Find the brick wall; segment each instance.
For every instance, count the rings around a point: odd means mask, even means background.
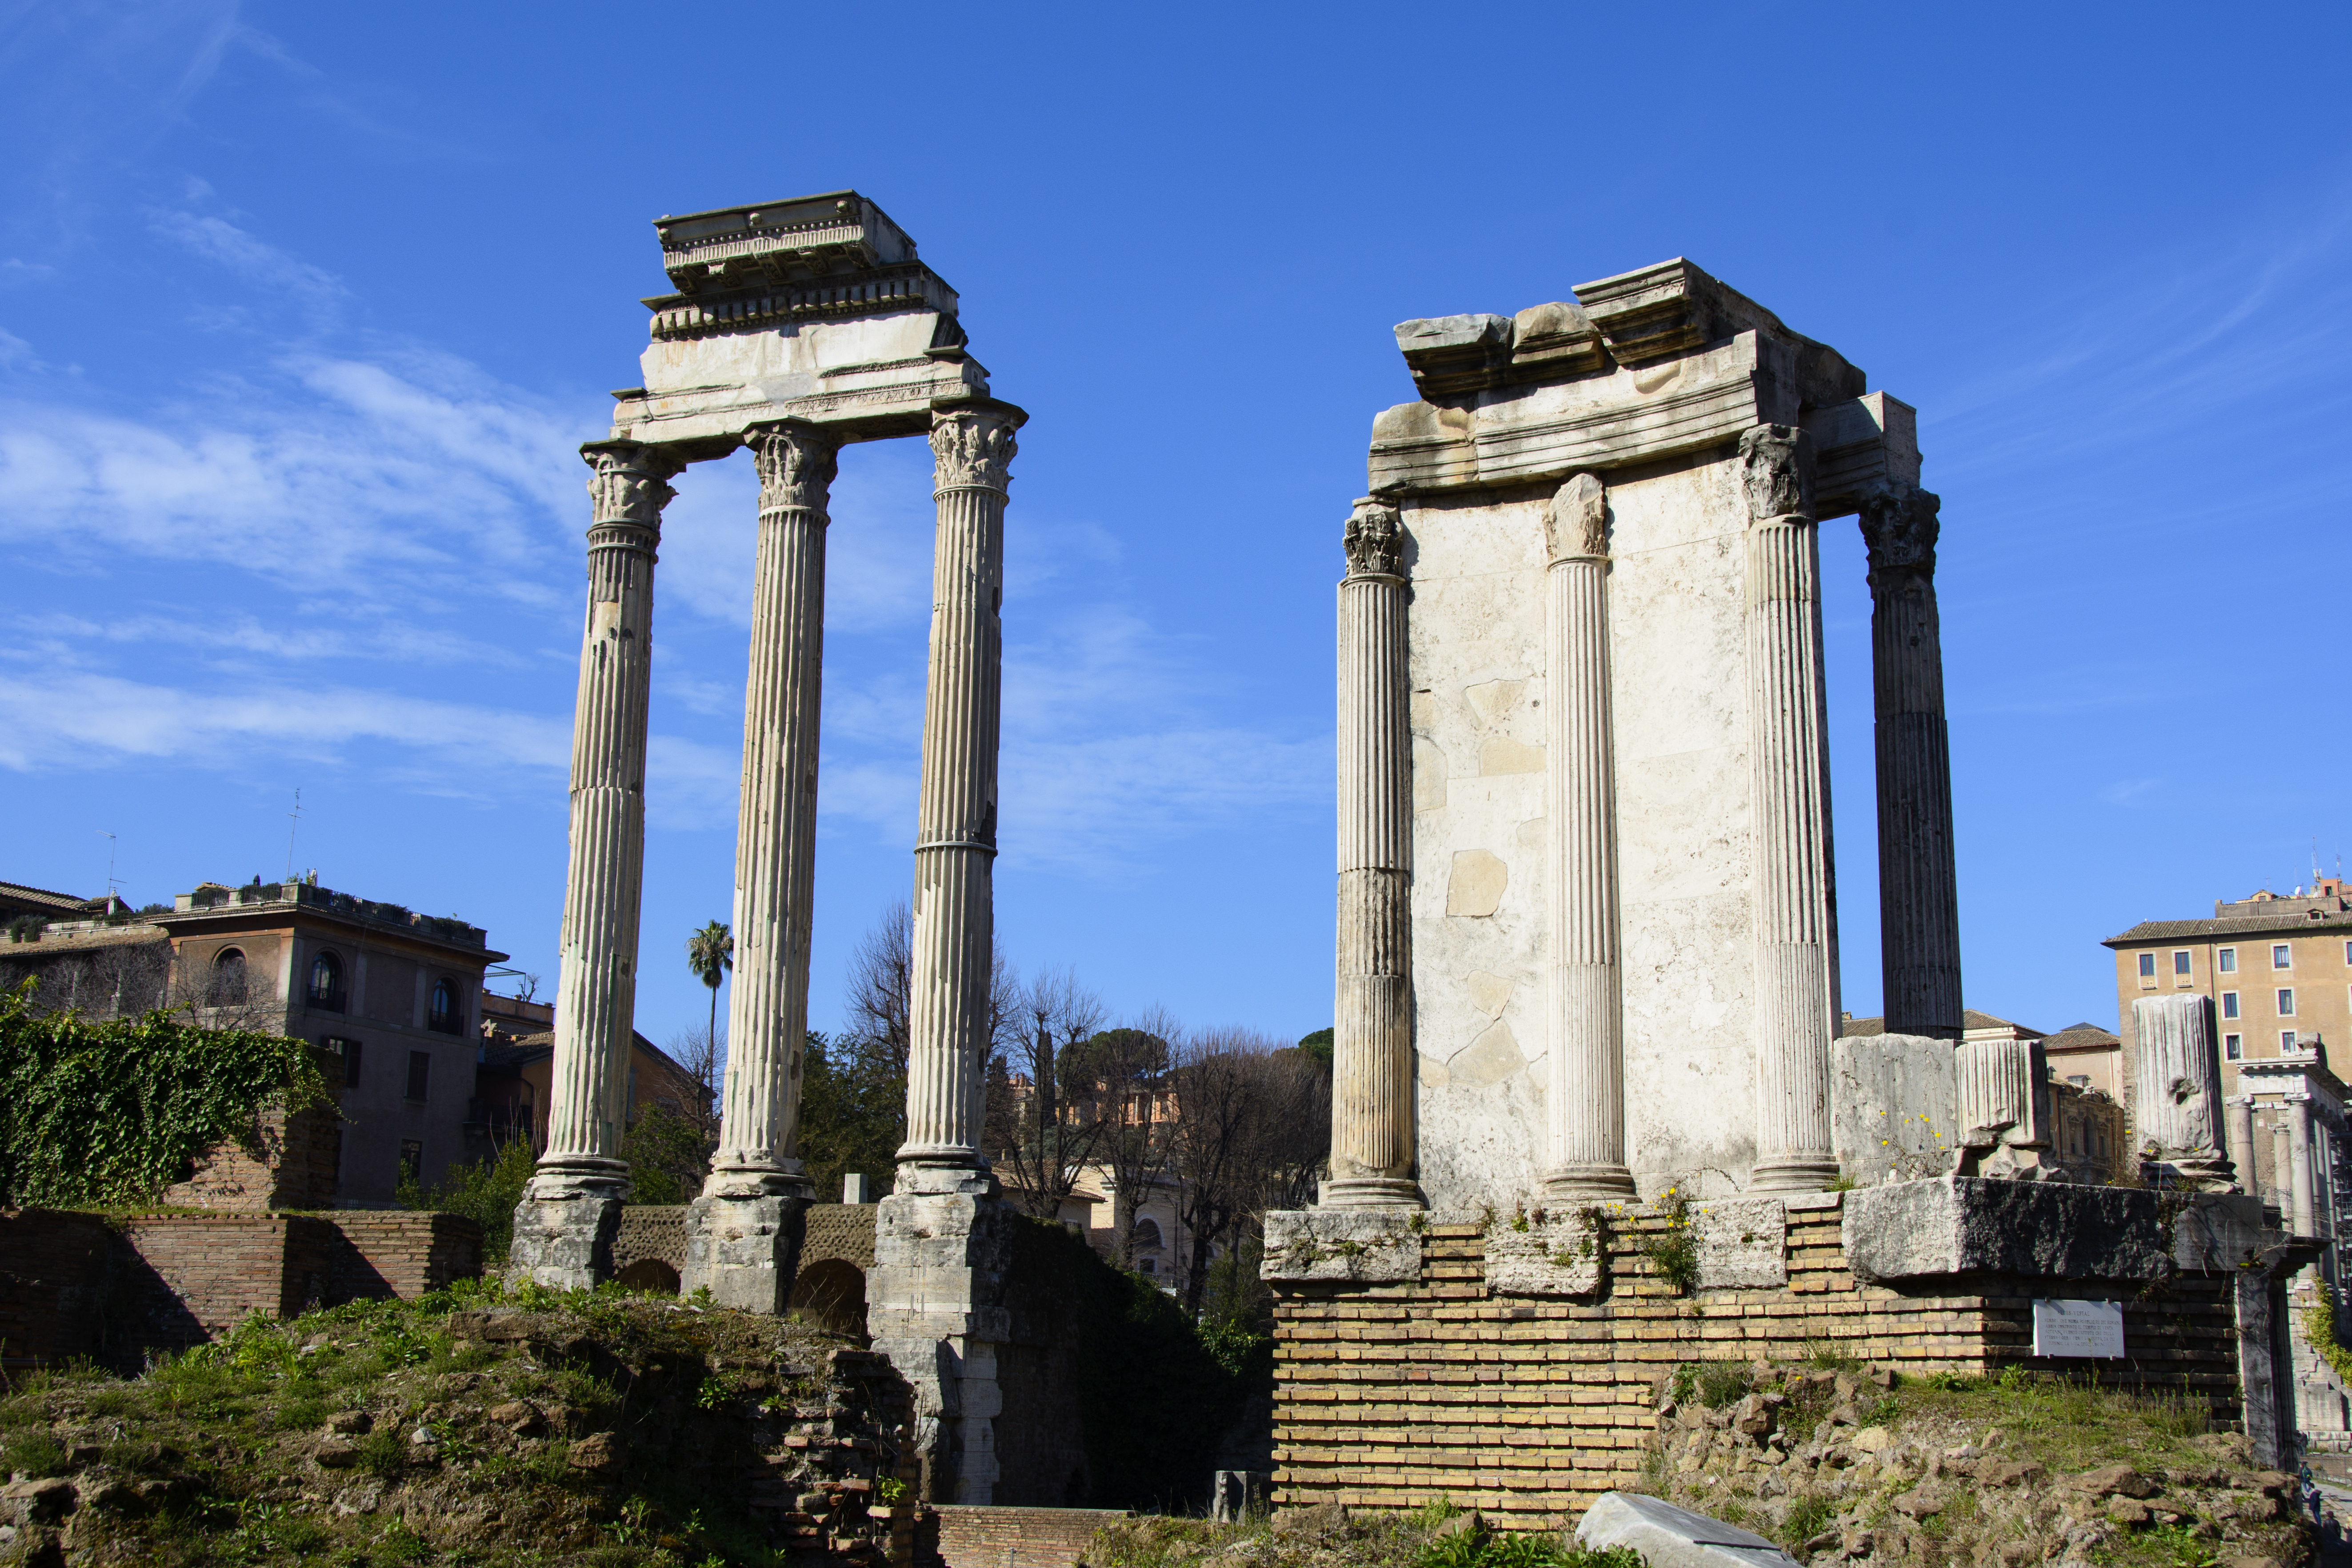
[[[805,1231],[802,1256],[803,1263],[836,1258],[867,1269],[873,1268],[878,1205],[815,1204],[805,1210]]]
[[[1127,1516],[1118,1510],[956,1505],[940,1504],[929,1510],[936,1515],[936,1556],[944,1568],[1074,1568],[1097,1529]]]
[[[101,1219],[90,1215],[34,1209],[0,1214],[0,1363],[13,1369],[103,1353],[103,1309],[115,1237]]]
[[[1603,1490],[1637,1485],[1663,1383],[1678,1363],[1717,1360],[1799,1360],[1819,1347],[1914,1373],[1944,1367],[1976,1373],[2012,1363],[2061,1371],[2031,1356],[2033,1297],[2123,1300],[2128,1362],[2095,1362],[2105,1383],[2194,1389],[2214,1402],[2217,1425],[2240,1415],[2232,1279],[2184,1274],[2142,1298],[2139,1285],[2073,1280],[1944,1279],[1936,1290],[1861,1285],[1846,1268],[1836,1206],[1789,1210],[1786,1287],[1702,1289],[1682,1298],[1654,1274],[1637,1242],[1665,1226],[1648,1215],[1610,1228],[1603,1289],[1593,1300],[1534,1300],[1486,1294],[1484,1225],[1432,1225],[1423,1236],[1419,1279],[1391,1285],[1276,1284],[1276,1484],[1278,1502],[1403,1508],[1443,1497],[1517,1529],[1561,1529]]]
[[[225,1143],[198,1159],[191,1179],[167,1188],[159,1200],[163,1205],[244,1213],[332,1208],[335,1200],[341,1142],[340,1111],[331,1106],[309,1110],[289,1119],[281,1109],[263,1112],[257,1120],[255,1133],[257,1153],[235,1142]]]
[[[651,1259],[666,1264],[674,1273],[682,1272],[685,1261],[687,1205],[641,1205],[633,1204],[625,1205],[612,1247],[612,1263],[615,1276],[636,1262]]]
[[[457,1279],[479,1277],[482,1268],[483,1232],[474,1221],[451,1214],[407,1211],[347,1211],[330,1216],[342,1239],[326,1290],[329,1302],[394,1297],[407,1300],[449,1285]]]
[[[221,1336],[251,1315],[286,1318],[325,1300],[341,1239],[331,1222],[313,1216],[289,1215],[139,1215],[123,1222],[123,1239],[135,1261],[118,1284],[114,1350],[127,1353],[133,1347],[177,1349]]]

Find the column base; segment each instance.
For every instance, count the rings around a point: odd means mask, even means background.
[[[901,1164],[898,1189],[877,1205],[874,1267],[868,1273],[867,1321],[873,1349],[889,1358],[915,1395],[915,1443],[923,1468],[918,1493],[922,1501],[989,1504],[997,1475],[994,1422],[1003,1406],[995,1363],[996,1347],[1011,1337],[1003,1289],[1011,1255],[1012,1212],[976,1186],[993,1185],[986,1172],[929,1167],[919,1175],[936,1190],[915,1192],[907,1184],[918,1167]]]
[[[1403,1178],[1383,1177],[1348,1177],[1325,1181],[1319,1187],[1317,1208],[1426,1208],[1426,1200],[1415,1182]]]
[[[1759,1195],[1775,1193],[1813,1193],[1828,1190],[1841,1176],[1836,1159],[1825,1154],[1791,1154],[1774,1157],[1756,1164],[1747,1193]]]
[[[706,1289],[716,1305],[768,1315],[781,1315],[787,1308],[801,1250],[806,1205],[805,1183],[789,1191],[712,1192],[724,1177],[740,1179],[758,1173],[713,1173],[702,1196],[688,1205],[685,1258],[679,1286],[684,1295]]]
[[[1547,1198],[1564,1199],[1596,1198],[1628,1198],[1636,1194],[1636,1185],[1628,1168],[1618,1163],[1588,1163],[1561,1166],[1546,1173],[1542,1180],[1542,1192]]]
[[[919,1196],[959,1195],[978,1198],[996,1195],[1000,1189],[992,1170],[971,1158],[963,1159],[900,1155],[896,1171],[894,1195]]]
[[[527,1281],[555,1289],[591,1289],[613,1277],[612,1245],[620,1222],[623,1201],[629,1188],[626,1166],[615,1161],[584,1160],[541,1166],[534,1174],[515,1211],[507,1276],[512,1282]]]

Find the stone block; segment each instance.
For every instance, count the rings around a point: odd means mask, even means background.
[[[1419,1279],[1423,1252],[1422,1234],[1411,1226],[1418,1212],[1402,1210],[1354,1209],[1270,1212],[1265,1217],[1265,1250],[1260,1276],[1265,1280],[1389,1283]]]
[[[1845,1194],[1842,1236],[1850,1268],[1864,1282],[1978,1273],[2000,1273],[2032,1278],[2134,1280],[2163,1278],[2175,1270],[2212,1274],[2231,1272],[2258,1258],[2273,1237],[2263,1228],[2259,1200],[2232,1195],[2197,1195],[2076,1184],[1949,1177],[1867,1188]]]
[[[715,1304],[772,1316],[783,1311],[798,1262],[805,1203],[796,1196],[764,1194],[756,1196],[704,1196],[688,1205],[684,1266],[680,1270],[680,1289],[687,1293],[708,1288]]]
[[[1589,1550],[1626,1545],[1640,1553],[1650,1568],[1798,1568],[1794,1560],[1766,1538],[1643,1494],[1615,1491],[1603,1494],[1586,1512],[1576,1531],[1579,1543]]]
[[[1832,1147],[1843,1173],[1863,1186],[1922,1180],[1949,1173],[1958,1150],[1956,1047],[1953,1041],[1906,1035],[1878,1035],[1839,1038],[1832,1043]]]
[[[1545,1298],[1591,1296],[1599,1291],[1604,1273],[1605,1243],[1585,1213],[1549,1214],[1542,1222],[1526,1221],[1526,1230],[1517,1229],[1517,1222],[1496,1222],[1486,1238],[1484,1279],[1486,1295]]]
[[[1787,1213],[1783,1203],[1773,1197],[1694,1201],[1687,1215],[1697,1245],[1698,1288],[1776,1288],[1787,1284]]]

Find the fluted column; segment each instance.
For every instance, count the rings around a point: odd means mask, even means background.
[[[720,1304],[769,1313],[783,1310],[796,1260],[799,1208],[809,1194],[797,1151],[797,1117],[807,1001],[814,891],[827,491],[835,469],[836,440],[819,427],[790,420],[752,428],[746,436],[761,479],[748,670],[733,917],[734,959],[720,1142],[700,1197],[689,1206],[682,1289],[708,1289]]]
[[[1580,473],[1560,488],[1547,509],[1548,768],[1549,812],[1552,830],[1550,1082],[1547,1098],[1549,1142],[1546,1194],[1564,1198],[1629,1195],[1635,1188],[1625,1160],[1613,765],[1606,593],[1608,566],[1605,488],[1598,477]]]
[[[761,480],[745,714],[733,927],[735,947],[722,1131],[707,1193],[797,1192],[804,1184],[796,1153],[801,1052],[806,1026],[814,887],[828,489],[837,466],[835,439],[814,426],[788,421],[754,429],[747,436]]]
[[[902,1177],[923,1184],[937,1171],[948,1184],[985,1167],[979,1145],[982,1074],[989,1045],[988,992],[992,957],[992,863],[996,852],[1003,513],[1015,433],[1027,416],[1010,405],[982,400],[942,407],[934,413],[936,545],[912,917],[910,1043],[907,1141],[898,1152]]]
[[[570,796],[570,837],[546,1147],[518,1214],[512,1264],[516,1273],[558,1287],[593,1283],[609,1267],[609,1239],[627,1176],[618,1148],[625,1125],[641,897],[653,578],[662,508],[674,493],[666,482],[681,466],[659,448],[617,441],[587,444],[582,450],[593,471],[593,520],[588,533],[588,602],[576,702]]]
[[[1338,591],[1338,884],[1331,1179],[1321,1188],[1324,1207],[1421,1205],[1415,1177],[1410,955],[1411,768],[1403,532],[1396,509],[1368,498],[1357,502],[1342,537],[1349,567]]]
[[[1930,491],[1881,481],[1864,498],[1860,513],[1873,597],[1873,654],[1882,963],[1886,1032],[1958,1040],[1964,1035],[1950,773],[1938,615],[1933,578],[1940,500]]]
[[[1748,430],[1739,443],[1749,515],[1746,567],[1756,935],[1755,1031],[1757,1078],[1757,1159],[1750,1191],[1819,1191],[1836,1177],[1828,1103],[1832,943],[1829,903],[1832,872],[1816,527],[1812,515],[1810,438],[1796,427],[1767,425]]]
[[[2307,1094],[2289,1100],[2285,1107],[2289,1138],[2290,1172],[2286,1188],[2287,1203],[2281,1206],[2290,1207],[2294,1235],[2304,1237],[2317,1235],[2312,1104]]]
[[[2239,1190],[2249,1195],[2260,1197],[2260,1186],[2256,1177],[2253,1097],[2243,1094],[2228,1098],[2226,1101],[2228,1135],[2226,1148],[2236,1173]]]

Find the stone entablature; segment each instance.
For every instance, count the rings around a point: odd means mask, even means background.
[[[839,442],[927,434],[934,404],[988,396],[988,373],[966,353],[956,292],[917,258],[915,243],[866,197],[845,191],[661,219],[656,226],[676,293],[648,298],[651,342],[641,358],[643,385],[616,393],[614,439],[671,445],[694,458],[724,456],[758,426],[787,419],[824,427]]]

